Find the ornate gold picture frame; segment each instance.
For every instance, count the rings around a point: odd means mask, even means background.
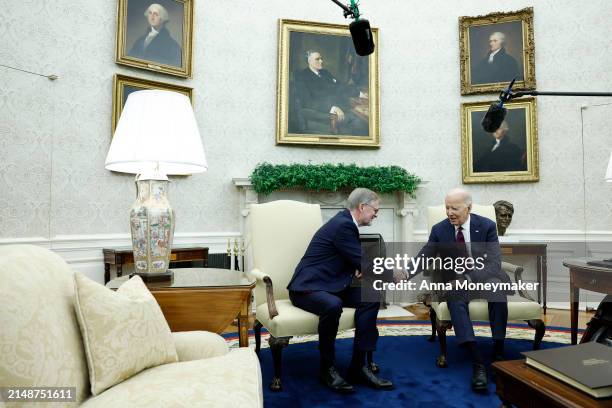
[[[113,135],[118,121],[128,96],[132,92],[141,90],[156,89],[179,92],[188,96],[193,104],[193,89],[188,87],[148,80],[133,77],[117,74],[115,74],[113,82],[113,95],[112,118],[112,122],[111,135]]]
[[[380,147],[379,85],[378,70],[378,29],[371,28],[376,46],[374,53],[366,57],[356,56],[348,26],[312,22],[280,19],[279,23],[277,99],[277,144],[328,145],[360,147]]]
[[[505,121],[496,133],[487,133],[482,129],[481,122],[490,105],[493,101],[484,102],[462,103],[461,108],[461,119],[462,125],[461,150],[463,183],[493,183],[534,182],[539,181],[539,171],[536,98],[521,98],[503,105],[508,109]]]
[[[533,8],[529,7],[518,11],[510,12],[498,12],[476,17],[459,17],[461,95],[485,93],[499,91],[507,87],[512,78],[517,77],[513,90],[531,90],[536,88],[533,18]]]
[[[116,63],[182,77],[190,78],[192,74],[193,11],[193,0],[118,0],[117,34],[116,39]]]

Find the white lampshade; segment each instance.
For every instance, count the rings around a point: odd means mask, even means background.
[[[128,97],[120,117],[105,163],[105,168],[114,171],[137,174],[153,171],[159,166],[159,173],[171,175],[191,174],[206,171],[207,164],[201,139],[190,100],[186,95],[176,92],[157,90],[143,90],[131,93]]]
[[[607,182],[611,182],[612,184],[612,153],[611,153],[607,169],[605,179]]]

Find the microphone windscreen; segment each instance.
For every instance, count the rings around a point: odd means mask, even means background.
[[[373,41],[373,37],[369,21],[365,19],[354,21],[349,25],[350,32],[354,44],[355,50],[358,55],[363,56],[370,55],[374,50],[375,46]]]
[[[484,130],[489,133],[494,133],[501,125],[505,118],[507,112],[506,108],[499,106],[498,102],[496,102],[491,104],[481,123]]]

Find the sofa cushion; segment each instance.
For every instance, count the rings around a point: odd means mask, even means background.
[[[178,361],[176,349],[169,327],[158,304],[139,276],[135,276],[120,286],[116,293],[100,284],[93,281],[79,273],[75,273],[75,304],[86,353],[92,394],[97,395],[113,385],[121,382],[147,368]]]
[[[89,397],[89,385],[86,359],[73,302],[74,291],[73,274],[66,262],[59,256],[45,248],[29,245],[0,246],[0,386],[31,387],[76,387],[76,398],[78,404]],[[37,407],[47,406],[42,403],[36,403]]]
[[[163,365],[148,369],[111,388],[86,402],[81,408],[100,408],[117,407],[126,408],[139,407],[156,408],[179,407],[193,408],[204,407],[263,407],[260,365],[256,355],[251,348],[238,348],[222,356],[198,360]]]
[[[171,332],[174,340],[179,361],[188,361],[226,355],[229,349],[227,342],[219,335],[215,333],[204,331],[187,331],[183,332]]]

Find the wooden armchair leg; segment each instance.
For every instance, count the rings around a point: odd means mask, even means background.
[[[291,337],[283,337],[277,338],[270,335],[268,340],[272,354],[274,366],[274,373],[272,381],[269,386],[270,390],[276,392],[282,390],[281,374],[282,358],[282,349],[287,346]]]
[[[432,333],[428,338],[427,340],[430,342],[435,342],[436,338],[436,324],[437,316],[435,310],[429,306],[428,305],[429,310],[429,314],[431,323]]]
[[[529,326],[535,329],[535,333],[533,345],[533,350],[537,350],[540,349],[541,343],[546,330],[543,320],[539,319],[535,319],[533,320],[526,320]]]
[[[255,320],[253,328],[254,329],[255,341],[255,351],[258,355],[260,351],[261,341],[261,332],[262,324],[257,320]]]
[[[447,351],[446,336],[446,332],[451,326],[451,321],[443,321],[437,320],[436,325],[437,333],[439,338],[440,344],[440,354],[437,358],[436,363],[437,368],[448,368],[447,361]]]

